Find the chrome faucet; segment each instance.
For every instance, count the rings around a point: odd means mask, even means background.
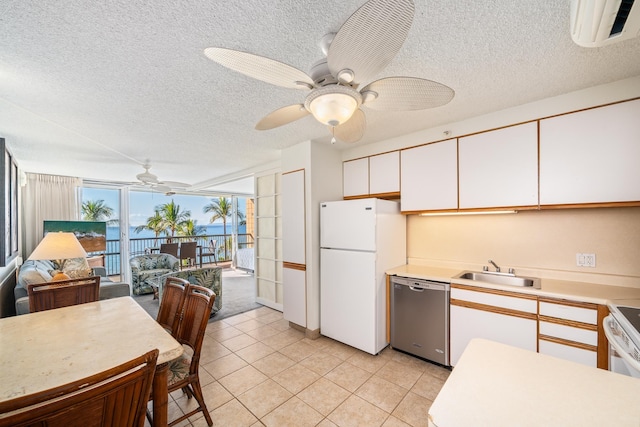
[[[495,267],[496,271],[496,272],[500,272],[500,268],[495,262],[490,259],[489,261],[488,259],[488,263],[492,264]]]

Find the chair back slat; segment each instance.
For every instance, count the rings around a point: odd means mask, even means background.
[[[146,403],[149,397],[159,351],[155,349],[141,356],[101,373],[32,395],[24,396],[0,403],[0,427],[54,426],[75,427],[96,426],[100,427],[143,426],[145,421]]]
[[[182,261],[187,259],[189,266],[194,265],[196,260],[197,242],[182,242],[180,245],[179,257],[180,259],[180,267],[182,268],[183,264]]]
[[[191,360],[191,369],[197,369],[201,348],[212,307],[215,301],[216,294],[211,290],[201,286],[190,284],[186,290],[182,318],[177,328],[173,334],[174,338],[179,342],[192,348],[193,352]]]
[[[160,246],[160,253],[167,253],[172,255],[176,257],[177,259],[178,255],[178,243],[162,243]]]
[[[185,296],[185,290],[189,287],[189,283],[187,280],[174,277],[168,277],[165,282],[163,289],[161,302],[156,321],[171,334],[175,330],[180,319],[180,314],[182,313]]]
[[[100,276],[90,276],[92,277],[36,284],[29,284],[27,288],[30,312],[34,312],[64,307],[74,305],[97,301],[99,300],[99,294]]]

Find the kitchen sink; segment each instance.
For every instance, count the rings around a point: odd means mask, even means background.
[[[540,279],[538,278],[518,276],[508,273],[489,272],[485,271],[483,272],[465,271],[454,277],[457,279],[461,279],[484,282],[501,285],[524,287],[533,287],[539,289],[541,286]]]

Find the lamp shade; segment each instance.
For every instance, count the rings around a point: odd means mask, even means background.
[[[84,258],[88,255],[74,234],[70,232],[48,232],[28,258],[30,260],[64,260],[74,258]]]

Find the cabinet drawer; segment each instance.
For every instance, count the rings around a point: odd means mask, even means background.
[[[539,321],[539,334],[563,339],[580,343],[589,344],[587,345],[597,346],[598,340],[598,335],[596,330],[590,330],[559,324],[543,321]]]
[[[560,303],[554,303],[540,300],[539,315],[574,321],[588,324],[597,325],[598,317],[597,308],[587,308],[568,305]]]
[[[522,298],[514,296],[501,294],[498,292],[486,292],[455,288],[452,287],[450,297],[454,299],[502,308],[512,310],[536,314],[537,312],[537,301],[535,297],[531,298]]]
[[[539,349],[539,353],[544,354],[579,363],[593,367],[597,367],[597,352],[585,349],[565,345],[550,341],[540,340],[538,344]]]

